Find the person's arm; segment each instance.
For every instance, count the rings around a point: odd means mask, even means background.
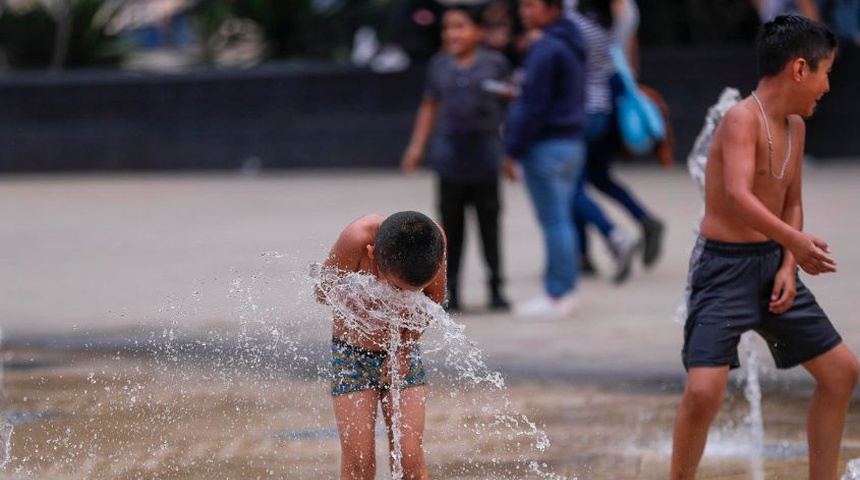
[[[761,0],[751,0],[750,2],[757,12],[761,18],[762,14],[762,7]]]
[[[818,6],[816,0],[798,0],[797,4],[800,11],[802,15],[812,20],[819,22],[821,21],[821,17]]]
[[[806,234],[770,211],[753,192],[755,173],[756,140],[759,131],[758,116],[750,110],[738,106],[728,111],[722,122],[723,133],[722,138],[723,175],[727,205],[738,217],[754,229],[779,243],[791,252],[802,269],[813,275],[835,271],[835,262],[827,255],[828,249],[826,242],[819,238]],[[795,175],[801,175],[799,170]]]
[[[803,231],[804,223],[804,218],[802,202],[802,164],[796,171],[786,192],[786,196],[782,216],[782,220],[793,228],[799,231]],[[799,139],[800,151],[803,151],[803,147],[805,143],[805,124],[801,118],[791,120],[791,127],[798,135]],[[797,267],[797,263],[793,255],[790,251],[786,251],[783,260],[783,268],[794,273]]]
[[[613,21],[613,29],[615,38],[620,44],[625,53],[629,65],[633,73],[635,78],[639,78],[639,57],[638,28],[640,20],[640,12],[634,0],[612,0],[611,6]]]
[[[438,110],[439,103],[437,99],[430,97],[425,97],[422,101],[417,112],[410,141],[408,146],[401,160],[401,167],[404,172],[408,173],[412,173],[416,171],[420,163],[435,122]]]
[[[784,245],[792,243],[792,236],[797,231],[769,210],[753,192],[755,174],[756,142],[759,129],[757,116],[750,110],[738,106],[728,111],[723,121],[722,149],[723,165],[723,176],[727,206],[745,222],[754,229]]]
[[[775,275],[769,305],[769,309],[772,313],[779,314],[783,313],[791,307],[796,295],[796,275],[798,266],[794,256],[788,248],[783,247],[783,263]],[[801,196],[801,169],[793,176],[786,193],[783,211],[781,217],[786,224],[799,231],[803,231],[803,212]],[[802,120],[796,122],[792,120],[792,127],[795,132],[801,133],[800,144],[802,146],[805,126]]]
[[[539,133],[551,108],[552,97],[551,96],[554,73],[553,63],[553,52],[548,48],[540,48],[536,45],[528,54],[525,67],[525,80],[520,97],[511,105],[505,129],[507,155],[512,159],[519,160],[524,156],[529,146],[533,144]]]
[[[335,271],[340,272],[353,272],[358,270],[361,258],[364,254],[366,246],[370,241],[367,232],[367,221],[375,216],[384,219],[380,215],[370,214],[355,220],[345,227],[335,242],[321,268],[321,282],[315,286],[315,294],[318,301],[324,304],[329,304],[325,292],[334,278],[325,272]]]

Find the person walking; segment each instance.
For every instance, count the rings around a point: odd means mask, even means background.
[[[533,299],[515,307],[515,313],[525,316],[570,316],[578,303],[575,295],[579,270],[576,254],[578,241],[570,206],[585,163],[584,127],[586,121],[584,107],[585,85],[585,44],[576,28],[563,15],[562,0],[519,0],[520,18],[533,39],[523,58],[524,81],[521,86],[521,93],[509,107],[505,128],[507,158],[504,165],[506,175],[513,180],[519,178],[520,168],[544,237],[546,257],[543,291]]]

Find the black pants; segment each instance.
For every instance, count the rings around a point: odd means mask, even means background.
[[[502,283],[500,266],[499,221],[501,208],[498,177],[484,182],[470,183],[449,180],[439,177],[438,194],[439,208],[448,243],[448,285],[451,290],[457,291],[459,286],[459,277],[465,232],[465,220],[466,210],[469,205],[473,206],[477,216],[485,261],[488,269],[490,290],[497,291]]]

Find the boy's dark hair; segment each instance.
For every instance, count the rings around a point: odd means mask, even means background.
[[[430,281],[438,271],[444,259],[444,244],[442,234],[436,223],[424,214],[412,211],[394,213],[383,221],[376,235],[374,247],[374,255],[380,270],[394,275],[398,278],[414,286],[422,285]]]
[[[563,9],[563,0],[540,0],[548,7],[558,7],[559,9]]]
[[[471,4],[456,3],[448,5],[443,12],[456,11],[461,12],[467,16],[471,22],[480,27],[485,25],[483,14],[484,7],[479,4]]]
[[[796,58],[804,58],[812,70],[816,71],[821,60],[830,56],[837,47],[837,41],[834,35],[827,27],[822,24],[798,15],[782,15],[763,25],[758,38],[758,71],[759,79],[773,76],[781,72],[788,62]]]

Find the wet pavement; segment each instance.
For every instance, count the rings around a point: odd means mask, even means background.
[[[272,362],[262,379],[222,363],[243,354],[226,350],[224,339],[247,332],[259,308],[285,316],[279,335],[290,336],[290,327],[302,328],[301,338],[318,350],[328,337],[328,325],[312,328],[291,318],[303,314],[305,289],[299,280],[310,262],[322,259],[342,226],[363,213],[412,209],[434,213],[434,178],[428,174],[406,177],[394,172],[280,172],[250,177],[228,174],[19,176],[0,179],[0,266],[0,324],[4,339],[3,411],[14,425],[10,461],[3,473],[11,478],[207,478],[220,471],[227,478],[335,478],[338,448],[324,383],[313,373],[303,376],[290,366]],[[512,408],[544,428],[552,444],[548,451],[529,454],[561,478],[665,478],[668,467],[671,423],[685,376],[679,360],[681,328],[671,317],[682,297],[688,255],[701,205],[698,191],[683,169],[664,171],[652,166],[623,166],[619,175],[668,226],[661,261],[650,271],[637,264],[629,281],[620,286],[610,283],[611,262],[602,239],[591,238],[600,276],[580,281],[581,308],[570,320],[536,321],[485,311],[486,293],[475,227],[469,231],[462,286],[465,312],[456,316],[490,368],[502,373]],[[700,478],[752,478],[757,470],[768,478],[805,479],[804,412],[811,384],[801,369],[775,373],[768,358],[763,368],[766,450],[760,467],[729,447],[744,444],[746,405],[739,380],[733,382]],[[805,176],[806,229],[828,240],[839,265],[838,274],[805,279],[852,348],[860,346],[860,323],[853,318],[860,268],[855,189],[860,163],[817,163]],[[442,380],[432,388],[428,402],[428,460],[433,478],[532,478],[512,474],[517,439],[497,438],[481,442],[457,431],[464,418],[480,418],[483,396]],[[544,249],[523,185],[504,185],[503,245],[508,294],[515,303],[539,292]],[[853,406],[844,448],[844,460],[860,456],[860,425]],[[213,338],[205,353],[157,347],[177,338],[190,338],[197,345]],[[615,205],[606,205],[613,218],[634,233],[635,227]],[[264,345],[273,332],[254,339]]]

